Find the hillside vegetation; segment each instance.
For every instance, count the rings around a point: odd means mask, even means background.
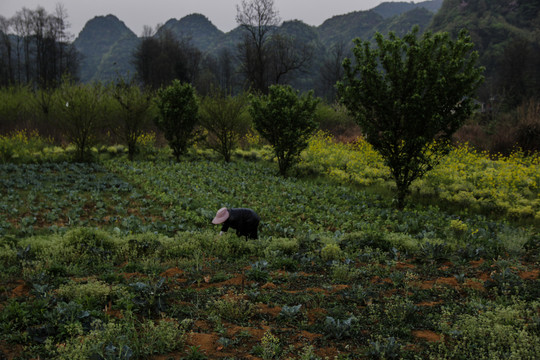
[[[359,11],[334,17],[327,20],[318,26],[311,26],[299,21],[286,21],[280,26],[279,31],[296,38],[303,38],[303,33],[312,32],[308,43],[321,44],[316,54],[317,58],[323,58],[326,52],[336,42],[350,43],[354,37],[371,38],[375,31],[396,31],[401,35],[410,30],[411,24],[418,24],[423,28],[427,26],[433,14],[440,6],[441,0],[424,2],[416,4],[404,3],[392,3],[382,4],[371,11]],[[119,44],[118,40],[124,36],[127,29],[123,23],[113,15],[97,17],[89,21],[76,39],[75,43],[84,57],[91,60],[83,60],[81,71],[81,80],[85,82],[92,80],[108,81],[114,79],[114,74],[108,74],[98,68],[101,61],[110,66],[115,61],[115,66],[122,75],[132,70],[129,59],[137,44],[133,39],[132,34]],[[178,20],[174,18],[169,20],[157,30],[157,34],[165,30],[170,30],[179,38],[189,38],[194,46],[203,52],[217,55],[223,48],[234,52],[241,38],[241,29],[237,28],[225,33],[218,29],[202,14],[190,14]],[[415,10],[402,19],[398,16],[411,10]],[[115,59],[108,59],[108,54],[115,54]],[[103,43],[109,44],[104,48],[99,44]],[[310,74],[309,77],[316,78],[315,74]],[[289,24],[297,24],[293,29]],[[321,63],[316,58],[314,63]],[[420,12],[415,11],[419,9],[425,10]]]

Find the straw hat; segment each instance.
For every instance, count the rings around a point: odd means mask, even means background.
[[[217,211],[215,218],[212,221],[213,224],[220,224],[226,221],[229,217],[229,213],[227,209],[228,208],[223,207]]]

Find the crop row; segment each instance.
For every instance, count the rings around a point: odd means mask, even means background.
[[[518,250],[528,241],[533,233],[529,230],[515,227],[503,221],[496,222],[477,215],[460,218],[434,207],[398,211],[393,209],[390,202],[377,195],[326,180],[284,178],[276,175],[275,168],[263,162],[243,162],[225,163],[200,160],[180,163],[158,162],[137,162],[129,163],[113,160],[106,163],[107,168],[141,189],[174,212],[179,228],[199,231],[211,227],[211,220],[220,207],[251,207],[261,216],[261,236],[288,237],[315,234],[333,237],[356,231],[370,232],[386,238],[403,249],[415,250],[427,243],[438,244],[444,243],[454,249],[463,248],[474,249],[496,254],[501,251]]]
[[[77,226],[109,226],[137,232],[154,230],[171,231],[165,223],[167,212],[161,205],[157,205],[146,195],[97,164],[58,163],[56,164],[0,165],[0,185],[0,235],[10,235],[26,236],[45,231],[54,232]]]

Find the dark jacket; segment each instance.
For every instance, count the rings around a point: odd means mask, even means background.
[[[223,223],[221,231],[226,232],[229,228],[235,229],[237,236],[245,236],[254,239],[258,239],[258,226],[260,221],[260,217],[253,210],[245,208],[232,208],[228,210],[229,214],[229,218]]]

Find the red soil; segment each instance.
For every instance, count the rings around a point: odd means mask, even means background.
[[[397,262],[395,268],[399,270],[406,269],[414,269],[415,267],[414,265],[402,262]]]
[[[430,342],[436,342],[441,341],[441,336],[434,332],[429,330],[413,330],[412,332],[413,336],[414,336],[418,339],[424,340]]]
[[[29,288],[24,281],[25,280],[18,280],[14,283],[17,284],[10,293],[9,297],[11,298],[27,296],[29,293]]]
[[[539,278],[540,273],[540,269],[533,269],[535,270],[527,271],[523,271],[518,273],[518,274],[522,279],[527,280],[535,280]]]

